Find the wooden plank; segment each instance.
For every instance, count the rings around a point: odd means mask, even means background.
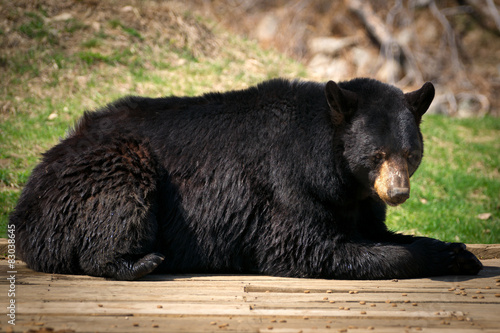
[[[467,249],[477,256],[478,258],[482,260],[487,259],[499,259],[500,257],[500,244],[467,244]]]
[[[93,318],[89,320],[83,316],[72,316],[55,318],[42,316],[36,321],[27,321],[21,318],[23,323],[16,328],[20,332],[46,327],[58,327],[62,329],[72,329],[78,332],[96,332],[96,319],[100,325],[99,332],[185,332],[301,332],[338,332],[342,330],[346,332],[399,332],[447,332],[451,333],[460,332],[498,332],[498,329],[479,327],[470,322],[463,322],[453,321],[446,324],[441,321],[403,320],[393,320],[389,326],[383,321],[376,318],[362,321],[349,319],[308,318],[298,317],[294,318],[272,317],[246,317],[234,316],[230,317],[224,316],[203,317],[189,316],[172,316],[163,318],[151,317],[139,317],[135,316],[127,317],[116,316]],[[189,328],[196,328],[194,331]]]
[[[454,276],[393,281],[357,281],[285,278],[253,275],[151,275],[139,281],[116,281],[93,277],[37,273],[30,270],[20,261],[17,265],[16,283],[17,321],[16,326],[9,326],[5,315],[0,316],[0,331],[25,332],[31,330],[42,332],[46,328],[79,332],[213,332],[232,331],[255,332],[325,332],[338,331],[373,332],[418,332],[419,328],[427,332],[498,332],[500,321],[497,315],[500,305],[500,259],[483,261],[486,267],[478,276]],[[0,294],[6,294],[10,284],[6,279],[0,279]],[[7,272],[7,260],[0,260],[0,271]],[[0,307],[5,309],[7,298],[1,297]]]
[[[240,291],[223,291],[215,293],[211,291],[206,292],[192,291],[188,293],[177,290],[170,290],[163,292],[159,289],[137,288],[130,290],[126,288],[117,288],[107,287],[105,292],[100,291],[84,290],[76,292],[73,287],[58,287],[52,286],[46,290],[40,288],[36,286],[23,286],[16,298],[28,301],[39,299],[48,302],[68,301],[89,302],[127,302],[132,299],[136,302],[154,302],[159,300],[163,303],[176,302],[215,302],[250,301],[257,300],[261,303],[278,300],[285,303],[298,302],[329,305],[338,302],[344,302],[357,303],[361,302],[372,303],[383,303],[387,302],[404,304],[417,302],[422,303],[428,303],[437,298],[443,303],[480,304],[497,304],[500,300],[495,295],[499,293],[499,289],[491,290],[463,290],[451,292],[434,293],[416,292],[394,293],[359,293],[355,295],[347,294],[312,294],[304,295],[292,293],[258,293],[244,294]]]
[[[419,331],[418,327],[423,328],[425,332],[429,331],[450,332],[481,331],[498,332],[498,327],[492,323],[488,326],[472,321],[453,319],[443,319],[439,318],[435,320],[416,318],[392,318],[388,321],[386,318],[372,317],[357,318],[351,317],[341,317],[337,318],[329,317],[299,316],[294,317],[270,316],[173,316],[158,317],[134,315],[130,316],[40,316],[33,320],[20,314],[19,322],[16,326],[16,331],[24,332],[30,329],[38,329],[42,327],[49,327],[57,329],[72,329],[79,332],[133,332],[176,331],[200,332],[213,331],[248,331],[252,332],[261,331],[287,331],[291,332],[324,330],[329,329],[353,329],[357,327],[355,332],[368,331],[368,327],[373,326],[376,332],[404,332],[406,328],[413,332]],[[155,323],[159,327],[152,327]]]

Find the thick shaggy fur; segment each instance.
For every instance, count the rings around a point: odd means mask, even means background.
[[[186,273],[233,273],[250,272],[282,276],[360,279],[393,279],[448,274],[476,274],[481,268],[480,262],[460,244],[451,244],[427,238],[399,235],[388,231],[384,223],[386,204],[399,204],[408,197],[399,193],[381,197],[379,187],[389,186],[389,166],[396,165],[406,168],[409,177],[419,165],[424,150],[419,127],[420,121],[435,93],[430,83],[412,94],[404,94],[397,88],[370,79],[357,79],[349,82],[321,84],[309,82],[273,80],[245,90],[190,97],[149,98],[129,97],[115,102],[96,112],[87,112],[68,136],[45,154],[28,181],[10,221],[15,226],[18,254],[35,270],[53,273],[86,274],[127,280],[139,278],[151,272]]]

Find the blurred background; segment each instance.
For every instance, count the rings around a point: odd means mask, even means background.
[[[336,1],[320,0],[256,0],[225,0],[213,1],[192,1],[209,16],[221,22],[231,30],[258,40],[263,47],[276,49],[306,65],[310,74],[322,79],[342,80],[358,76],[372,77],[401,87],[421,85],[425,81],[432,81],[438,85],[438,97],[433,106],[432,112],[460,116],[483,115],[487,113],[498,115],[500,79],[500,17],[497,4],[492,0],[454,0],[436,1],[432,0],[384,1],[340,0]]]
[[[332,79],[339,81],[361,76],[374,78],[393,84],[406,91],[418,88],[426,81],[432,81],[437,89],[437,95],[422,125],[426,146],[425,159],[413,178],[412,197],[402,207],[389,210],[388,224],[394,230],[440,238],[444,240],[483,243],[500,243],[500,28],[499,0],[372,0],[212,0],[161,1],[157,0],[0,0],[0,237],[4,237],[9,214],[13,209],[23,187],[42,153],[58,142],[84,111],[97,108],[125,95],[142,95],[154,97],[173,95],[195,95],[216,90],[241,89],[273,77],[323,81]]]

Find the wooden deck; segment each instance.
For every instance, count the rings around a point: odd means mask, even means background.
[[[0,261],[2,275],[0,295],[0,332],[227,332],[231,331],[254,332],[494,332],[500,332],[500,259],[483,259],[485,269],[477,276],[453,276],[393,281],[351,281],[300,279],[250,275],[151,275],[139,281],[126,282],[90,277],[38,273],[29,269],[20,261],[16,262],[15,273],[10,274],[7,259]],[[483,251],[483,258],[497,257],[500,247],[496,245],[488,252],[485,246],[477,246],[476,252]],[[9,301],[15,299],[15,326],[8,323]],[[15,275],[15,297],[7,297],[10,289],[10,275]]]

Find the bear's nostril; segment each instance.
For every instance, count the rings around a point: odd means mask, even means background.
[[[405,187],[397,187],[389,190],[388,193],[391,199],[395,201],[404,201],[409,198],[410,190],[409,188]]]

